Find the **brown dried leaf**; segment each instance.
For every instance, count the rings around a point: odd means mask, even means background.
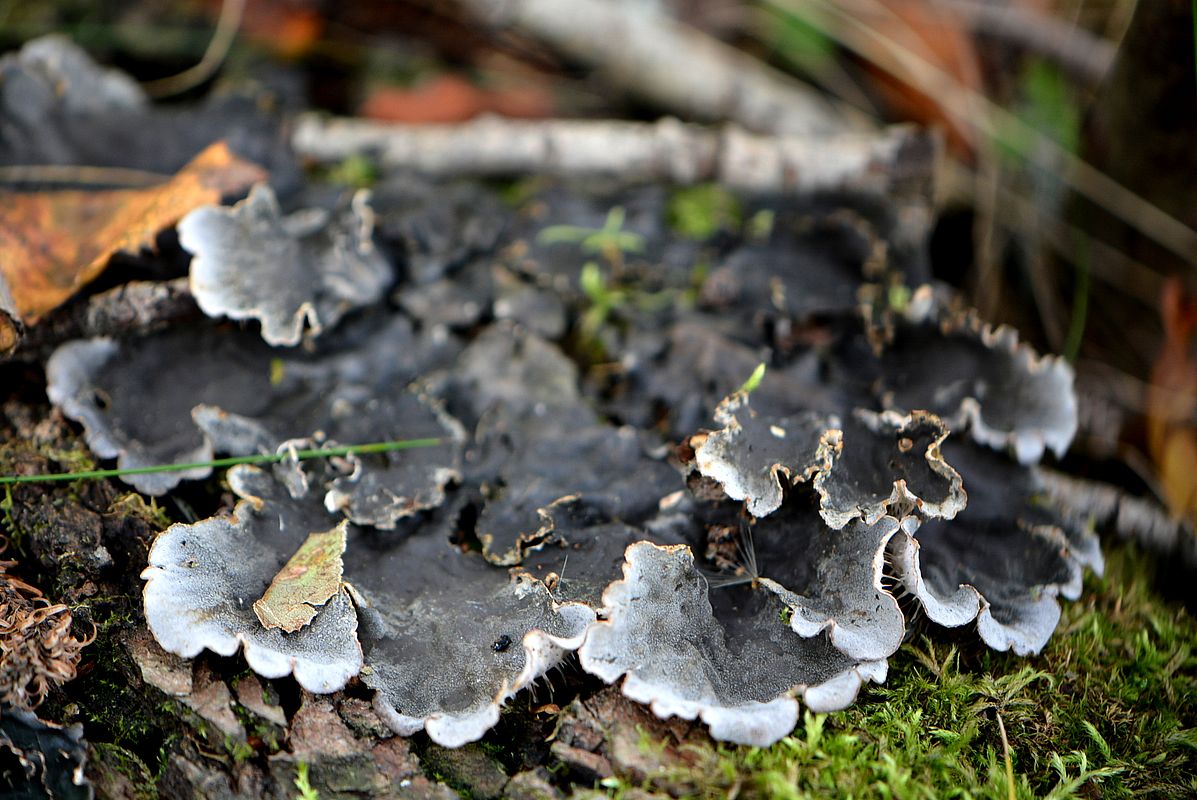
[[[983,88],[978,56],[971,36],[957,13],[950,8],[934,4],[929,5],[923,0],[876,0],[868,11],[859,8],[855,16],[868,25],[880,36],[916,54],[930,66],[950,76],[962,87],[979,92]],[[975,150],[974,134],[959,122],[958,109],[945,108],[950,99],[929,94],[914,80],[892,75],[880,68],[865,68],[874,89],[895,117],[943,127],[946,132],[949,146],[958,156],[967,157]]]
[[[1186,296],[1180,279],[1173,278],[1166,282],[1162,292],[1161,305],[1164,338],[1146,393],[1146,416],[1149,450],[1155,464],[1168,508],[1175,517],[1188,516],[1191,521],[1197,519],[1197,454],[1197,431],[1192,422],[1197,403],[1197,362],[1192,347],[1197,326],[1197,300]]]
[[[330,600],[342,587],[343,557],[347,541],[347,522],[344,521],[332,530],[321,533],[312,533],[275,577],[261,598],[252,605],[261,625],[269,629],[278,628],[293,634],[312,621],[318,612],[318,608]]]
[[[16,562],[0,561],[0,700],[6,708],[33,709],[41,703],[52,688],[72,680],[75,676],[81,649],[92,641],[95,635],[80,640],[72,634],[72,617],[70,609],[62,604],[52,604],[43,597],[40,590],[6,573]],[[6,544],[0,540],[0,551]]]
[[[218,203],[224,194],[237,192],[266,176],[258,166],[234,156],[223,141],[208,147],[166,183],[145,189],[90,191],[73,190],[31,193],[0,193],[0,272],[6,280],[18,315],[28,324],[53,309],[102,272],[114,253],[152,245],[156,234],[199,206]]]
[[[23,332],[23,326],[8,288],[2,271],[0,271],[0,359],[13,351],[20,342]]]

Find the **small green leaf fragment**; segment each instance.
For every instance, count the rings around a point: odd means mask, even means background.
[[[348,156],[329,171],[328,178],[330,182],[354,188],[370,188],[379,180],[379,170],[376,164],[367,156],[359,153]]]
[[[621,229],[626,216],[623,208],[616,206],[611,209],[602,228],[596,229],[570,225],[555,225],[544,228],[537,234],[536,239],[540,244],[569,243],[576,243],[585,254],[602,254],[610,260],[617,260],[619,253],[638,253],[644,250],[644,238],[639,234]]]
[[[593,262],[587,262],[582,267],[579,278],[580,288],[593,302],[600,302],[607,294],[604,278],[598,265]]]
[[[754,370],[750,376],[741,386],[738,391],[749,394],[758,388],[766,372],[767,367],[765,363],[761,362]]]
[[[742,212],[737,198],[717,184],[702,184],[677,190],[670,199],[667,209],[667,217],[671,228],[681,236],[699,241],[709,239],[721,230],[735,230],[739,228]]]
[[[312,621],[318,612],[318,608],[328,602],[342,588],[343,556],[347,542],[347,521],[342,521],[338,526],[327,532],[311,534],[274,578],[262,597],[253,604],[254,611],[262,625],[268,629],[278,628],[290,633],[300,630]]]
[[[887,299],[890,309],[897,312],[903,312],[909,304],[912,294],[910,288],[903,284],[889,286]]]
[[[762,209],[751,216],[745,226],[745,234],[748,239],[759,242],[767,240],[773,231],[776,215],[772,209]]]
[[[309,765],[305,761],[300,761],[296,766],[295,770],[296,774],[294,781],[294,785],[298,793],[296,796],[297,800],[319,800],[319,792],[311,785],[309,773]]]

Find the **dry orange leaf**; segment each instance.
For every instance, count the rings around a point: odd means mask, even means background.
[[[1188,515],[1191,520],[1197,520],[1197,430],[1191,422],[1197,406],[1197,363],[1192,354],[1193,335],[1197,328],[1197,302],[1186,296],[1182,282],[1175,277],[1165,283],[1161,299],[1161,314],[1164,330],[1164,342],[1154,367],[1146,396],[1146,411],[1149,448],[1158,473],[1165,498],[1171,512],[1177,516]]]
[[[513,118],[545,118],[553,114],[552,99],[547,89],[542,86],[527,82],[522,85],[505,88],[486,89],[476,86],[461,76],[443,73],[420,86],[412,88],[376,87],[358,110],[358,115],[371,119],[410,124],[450,123],[468,120],[487,112]]]
[[[308,0],[248,0],[244,8],[238,33],[251,39],[257,44],[286,59],[299,59],[309,54],[316,46],[324,34],[326,22],[319,9],[319,4]],[[214,24],[218,18],[224,4],[221,0],[209,0],[208,4]]]
[[[100,274],[114,253],[152,245],[156,234],[199,206],[220,202],[222,195],[237,192],[266,176],[262,168],[234,156],[223,141],[208,147],[166,183],[143,189],[88,191],[71,190],[30,193],[0,192],[0,274],[6,281],[17,314],[29,325],[71,297],[78,290]]]

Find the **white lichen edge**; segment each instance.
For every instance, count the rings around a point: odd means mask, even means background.
[[[818,685],[793,687],[793,696],[782,696],[768,702],[729,706],[699,703],[681,698],[662,685],[642,680],[633,673],[627,674],[621,686],[622,693],[630,699],[648,706],[659,719],[676,717],[688,720],[701,719],[714,739],[750,746],[768,747],[791,733],[797,723],[801,704],[817,714],[844,710],[854,702],[865,682],[882,683],[886,680],[888,666],[885,660],[861,663]],[[619,679],[617,674],[608,684]]]
[[[1015,329],[1005,326],[992,327],[980,324],[979,334],[983,344],[995,350],[1000,347],[1010,352],[1017,366],[1033,376],[1041,374],[1049,378],[1058,389],[1050,394],[1061,399],[1062,405],[1053,424],[1010,431],[1001,430],[987,424],[982,403],[974,397],[965,398],[951,421],[957,425],[967,422],[970,433],[977,442],[997,450],[1010,449],[1021,464],[1028,465],[1038,463],[1049,448],[1057,458],[1062,457],[1075,437],[1079,424],[1079,413],[1076,395],[1073,390],[1075,375],[1071,365],[1062,357],[1050,355],[1038,356],[1028,345],[1020,343]]]
[[[695,466],[700,474],[717,482],[731,499],[745,501],[745,507],[752,516],[759,518],[769,515],[782,505],[785,486],[807,481],[813,476],[829,470],[839,446],[839,420],[833,414],[827,417],[825,430],[808,465],[799,473],[779,462],[769,464],[762,472],[746,473],[729,455],[730,450],[744,429],[735,412],[742,410],[751,415],[756,414],[749,406],[749,394],[743,391],[737,391],[723,399],[718,405],[713,415],[715,420],[724,427],[719,430],[690,437],[695,455]]]
[[[189,288],[201,310],[209,317],[260,321],[262,339],[272,346],[296,346],[306,335],[313,338],[336,323],[347,309],[378,301],[393,278],[389,265],[374,246],[371,238],[374,221],[367,190],[360,190],[351,198],[350,211],[356,224],[351,234],[335,230],[337,245],[346,244],[346,258],[358,259],[363,269],[351,275],[342,275],[335,269],[324,268],[315,275],[305,274],[302,238],[326,226],[341,226],[340,221],[321,209],[308,209],[284,217],[270,184],[256,183],[245,199],[230,207],[207,205],[191,211],[176,224],[181,246],[193,255],[189,273]],[[296,285],[313,284],[310,295],[302,300],[294,294]],[[233,263],[239,254],[243,263]]]
[[[1059,546],[1069,565],[1069,576],[1066,581],[1032,588],[1037,595],[1032,604],[1024,608],[1025,620],[1019,625],[1004,624],[995,618],[990,602],[973,586],[961,583],[951,595],[939,596],[928,587],[923,578],[920,562],[920,544],[915,536],[918,526],[918,519],[908,517],[902,521],[902,532],[892,539],[890,549],[891,564],[899,581],[919,602],[930,620],[945,627],[960,627],[974,621],[979,635],[987,645],[998,651],[1012,650],[1019,656],[1038,654],[1047,643],[1058,624],[1061,613],[1058,597],[1073,600],[1081,597],[1084,567],[1100,575],[1105,566],[1094,536],[1084,536],[1079,547],[1071,545],[1060,529],[1052,526],[1038,526],[1024,530],[1024,535],[1046,538]]]
[[[270,679],[293,675],[302,688],[315,693],[331,693],[344,687],[350,679],[360,673],[363,663],[362,649],[357,638],[357,613],[346,591],[338,592],[302,631],[292,634],[263,628],[250,610],[244,628],[220,623],[229,621],[218,613],[221,609],[233,613],[233,600],[220,594],[220,589],[194,572],[199,565],[191,551],[185,550],[186,538],[194,539],[217,533],[215,528],[223,525],[238,532],[230,536],[230,545],[244,536],[244,522],[260,502],[256,497],[239,501],[232,517],[207,519],[196,524],[174,524],[158,536],[149,552],[148,565],[143,571],[143,606],[150,631],[165,650],[185,658],[193,658],[205,649],[227,657],[242,649],[247,663],[255,673]],[[297,647],[311,640],[311,647]]]
[[[826,631],[833,645],[846,656],[864,661],[882,661],[897,651],[905,634],[905,620],[898,602],[883,584],[887,548],[892,538],[900,532],[900,523],[893,517],[883,517],[873,525],[883,524],[885,529],[879,536],[877,545],[870,560],[871,588],[875,589],[888,611],[879,622],[877,613],[869,616],[876,624],[866,633],[859,624],[851,624],[807,605],[805,598],[768,578],[760,578],[760,584],[773,593],[792,610],[790,628],[802,638],[810,638]]]
[[[117,441],[113,436],[109,424],[95,404],[84,399],[84,393],[90,394],[95,378],[109,361],[119,353],[120,345],[111,338],[100,337],[69,342],[58,347],[48,360],[45,368],[47,398],[67,417],[83,425],[84,438],[90,450],[99,458],[116,458],[119,469],[134,469],[158,465],[161,460],[143,454]],[[211,467],[197,467],[180,471],[121,476],[121,480],[143,493],[156,496],[165,494],[184,480],[207,478],[211,473]],[[179,463],[207,462],[215,456],[211,444],[206,435],[197,448],[179,456]]]
[[[935,415],[920,410],[905,414],[890,410],[875,413],[865,409],[856,409],[853,415],[874,433],[881,433],[887,427],[897,431],[923,418],[929,419],[943,426],[943,432],[924,450],[924,457],[933,472],[946,479],[950,485],[948,495],[942,502],[936,503],[911,493],[905,479],[894,480],[890,495],[871,504],[858,503],[851,508],[843,509],[830,508],[826,484],[835,478],[834,465],[816,475],[813,486],[820,497],[820,514],[829,527],[840,530],[857,518],[870,525],[900,509],[911,509],[923,516],[951,520],[967,506],[967,497],[960,474],[943,458],[940,447],[950,433],[949,428]],[[836,452],[837,458],[844,446],[852,446],[841,442]]]
[[[397,494],[387,489],[379,489],[388,497],[389,504],[380,504],[374,515],[367,515],[356,508],[358,483],[368,469],[367,462],[351,452],[342,460],[351,466],[351,471],[330,481],[324,499],[324,506],[331,514],[343,514],[356,524],[387,530],[394,529],[400,520],[438,506],[445,500],[447,485],[460,481],[462,476],[459,469],[449,466],[433,467],[431,474],[432,489],[428,498],[422,503],[415,503],[411,497]],[[444,443],[460,450],[470,436],[462,423],[447,412],[441,402],[413,386],[420,402],[432,411],[443,432],[438,438]],[[329,440],[324,444],[329,447],[337,446],[337,441]]]
[[[914,292],[905,313],[906,320],[915,325],[938,321],[944,333],[962,332],[974,336],[988,349],[1006,351],[1014,360],[1014,365],[1032,376],[1044,373],[1058,385],[1058,391],[1049,392],[1051,397],[1061,399],[1063,404],[1051,425],[1024,428],[1008,431],[994,427],[986,421],[982,401],[974,397],[965,398],[955,413],[943,415],[953,429],[963,428],[967,424],[971,437],[979,443],[996,450],[1010,450],[1021,464],[1034,464],[1040,461],[1046,449],[1050,449],[1058,457],[1062,457],[1074,439],[1079,423],[1077,398],[1073,389],[1075,374],[1070,364],[1062,357],[1048,354],[1039,355],[1029,345],[1020,342],[1017,330],[1007,325],[993,325],[982,320],[975,310],[953,312],[947,308],[948,301],[929,285],[923,285]]]
[[[579,650],[580,661],[585,671],[612,685],[622,678],[621,691],[628,698],[646,705],[660,718],[678,717],[686,720],[702,719],[713,738],[740,744],[765,747],[771,745],[790,733],[798,722],[799,700],[814,712],[828,712],[844,709],[853,703],[865,681],[884,682],[889,667],[885,660],[859,662],[818,684],[800,684],[792,686],[787,692],[766,702],[756,701],[731,705],[720,702],[715,698],[696,700],[684,697],[673,687],[658,681],[646,680],[636,673],[636,668],[610,658],[600,649],[610,643],[597,644],[612,627],[611,621],[598,621],[592,627]],[[624,577],[610,584],[603,593],[604,615],[610,620],[612,609],[623,602],[622,594],[628,590],[636,562],[642,552],[691,553],[687,545],[658,545],[643,540],[627,547],[623,569]]]
[[[434,713],[425,717],[408,716],[399,712],[387,701],[381,691],[376,691],[373,706],[385,723],[400,736],[410,736],[423,729],[432,741],[444,747],[456,748],[482,738],[488,730],[498,723],[502,706],[519,691],[531,685],[563,660],[566,653],[577,650],[582,644],[588,630],[596,620],[595,612],[585,604],[572,603],[554,604],[554,611],[571,623],[571,636],[555,636],[538,629],[527,632],[521,642],[525,655],[524,668],[514,680],[503,686],[490,702],[461,714]]]

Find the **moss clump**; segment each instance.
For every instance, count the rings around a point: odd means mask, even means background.
[[[99,796],[116,794],[121,790],[132,800],[157,800],[159,794],[155,777],[143,760],[129,750],[111,743],[93,743],[89,763],[89,777],[94,775],[100,783]]]
[[[985,649],[967,632],[928,631],[928,636],[905,646],[892,660],[888,684],[868,690],[853,708],[835,715],[806,715],[793,734],[770,748],[704,746],[688,754],[693,765],[651,777],[648,784],[690,786],[694,796],[803,798],[812,796],[926,798],[1197,797],[1197,622],[1182,608],[1168,604],[1151,591],[1152,559],[1124,545],[1109,554],[1106,578],[1090,577],[1082,601],[1066,604],[1058,630],[1041,656],[1026,659]],[[614,796],[630,788],[626,781],[606,781],[608,793]],[[1005,728],[1008,750],[998,721],[999,714]]]
[[[739,200],[732,194],[717,184],[708,183],[676,190],[669,199],[666,215],[670,228],[680,236],[701,241],[711,238],[721,231],[736,231],[740,229],[743,213]]]

